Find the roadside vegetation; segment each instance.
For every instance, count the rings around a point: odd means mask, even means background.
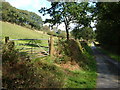
[[[81,49],[81,45],[77,42],[73,40],[70,40],[68,44],[69,49],[68,47],[67,49],[69,50],[67,51],[72,53],[71,56],[69,52],[67,56],[71,59],[68,59],[72,61],[67,61],[72,63],[71,64],[70,66],[69,65],[69,64],[66,63],[68,66],[66,69],[69,70],[67,72],[67,78],[66,82],[65,87],[70,88],[92,88],[92,89],[96,87],[96,80],[97,76],[96,71],[96,63],[95,59],[92,55],[92,51],[90,47],[84,44],[82,44],[82,48],[84,48],[84,50],[82,53]],[[78,49],[74,47],[78,47],[80,49]],[[60,65],[64,67],[64,63],[63,65]],[[74,66],[72,67],[74,68],[69,68],[70,67]],[[72,45],[69,44],[72,43]],[[66,50],[65,51],[66,53]],[[76,51],[73,51],[74,50]]]
[[[98,3],[96,4],[97,16],[96,33],[97,34],[96,39],[101,45],[101,48],[102,46],[105,50],[118,54],[120,57],[120,33],[119,35],[120,31],[120,25],[119,21],[120,23],[119,17],[120,19],[120,11],[119,13],[120,6],[120,2],[105,2],[103,3]]]
[[[40,58],[35,58],[32,60],[25,55],[21,55],[23,54],[18,52],[20,51],[15,50],[15,48],[10,45],[12,43],[10,42],[3,46],[3,56],[2,54],[3,62],[3,78],[3,87],[6,88],[95,88],[96,86],[96,75],[97,77],[96,70],[96,64],[95,60],[93,56],[91,56],[92,53],[90,48],[87,45],[82,47],[86,47],[85,48],[83,53],[80,48],[80,44],[74,40],[70,40],[69,42],[63,40],[59,42],[57,43],[59,43],[58,47],[59,47],[58,51],[56,47],[55,53],[53,58],[49,56]],[[63,50],[62,48],[66,48],[64,47],[68,46],[70,47]],[[74,52],[73,51],[72,53],[73,49],[77,49]],[[71,43],[72,45],[69,44]],[[73,54],[72,56],[70,55]]]
[[[112,52],[106,50],[99,47],[97,47],[98,49],[99,50],[103,53],[107,55],[117,61],[120,62],[120,55],[118,55]]]
[[[35,61],[29,59],[27,56],[28,55],[24,55],[20,53],[15,48],[11,46],[11,42],[8,42],[10,43],[4,45],[3,47],[2,56],[3,65],[2,72],[2,76],[3,88],[7,88],[11,89],[16,88],[39,88],[56,87],[56,88],[58,87],[62,87],[63,78],[62,74],[59,74],[59,72],[61,72],[58,67],[57,69],[56,66],[52,65],[51,65],[48,63],[46,63],[40,60],[36,62],[33,62]]]

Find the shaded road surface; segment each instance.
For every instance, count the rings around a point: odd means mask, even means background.
[[[120,90],[120,66],[118,65],[120,65],[117,61],[116,63],[115,60],[113,60],[105,55],[98,51],[94,45],[92,48],[92,49],[96,59],[97,63],[97,71],[98,75],[97,82],[97,87],[95,88],[119,88]]]

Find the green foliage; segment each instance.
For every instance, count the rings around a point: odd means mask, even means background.
[[[78,70],[80,71],[75,70],[77,71],[68,71],[67,70],[68,74],[67,73],[68,77],[66,81],[66,83],[64,87],[71,88],[79,88],[83,89],[81,88],[88,89],[89,87],[89,90],[94,90],[92,89],[96,87],[96,78],[97,76],[95,72],[91,71],[86,71]]]
[[[84,27],[82,28],[78,29],[80,28],[76,28],[71,32],[72,34],[75,38],[76,39],[81,39],[81,38],[88,41],[88,40],[92,40],[95,39],[95,35],[96,37],[95,32],[96,31],[91,30],[93,29],[88,27]]]
[[[83,43],[80,45],[79,42],[78,42],[74,40],[69,40],[69,42],[67,41],[60,41],[58,45],[59,47],[58,46],[59,52],[58,51],[59,55],[55,60],[57,60],[56,62],[59,64],[65,63],[69,61],[76,61],[79,66],[81,67],[80,70],[71,70],[73,71],[67,69],[67,71],[65,68],[65,75],[67,76],[65,80],[66,80],[65,83],[64,88],[87,88],[91,89],[96,88],[96,84],[97,74],[96,72],[97,70],[95,58],[94,59],[93,53],[90,47],[85,43]],[[84,48],[83,54],[81,50],[81,46],[82,44],[82,48]],[[74,65],[76,63],[70,63]]]
[[[29,58],[26,57],[26,55],[22,54],[22,57],[21,54],[17,51],[15,50],[12,44],[12,42],[9,42],[3,46],[2,57],[3,62],[2,79],[3,87],[6,88],[12,89],[13,88],[26,88],[35,87],[35,81],[38,80],[35,76],[35,73],[31,70],[33,70],[32,64],[29,63]]]
[[[12,57],[13,55],[13,54],[5,53],[7,54],[11,57],[6,62],[5,58],[3,58],[3,78],[3,87],[6,88],[12,89],[13,88],[64,88],[95,88],[96,80],[96,65],[92,55],[90,55],[91,49],[88,47],[85,48],[86,51],[84,51],[85,57],[84,55],[80,55],[82,54],[80,50],[79,43],[73,40],[68,41],[61,41],[60,44],[61,45],[59,49],[61,48],[61,51],[64,47],[65,49],[61,53],[64,55],[61,57],[56,57],[60,59],[61,59],[59,64],[63,63],[65,60],[69,60],[68,61],[72,59],[76,60],[77,62],[84,70],[80,70],[76,71],[77,70],[70,71],[57,66],[54,62],[53,58],[49,57],[39,58],[34,59],[36,60],[30,60],[24,53],[20,54],[21,53],[15,52],[19,54],[14,55],[16,57]],[[3,57],[7,56],[4,54],[3,54]],[[9,52],[6,50],[2,50],[7,52]],[[15,51],[8,51],[10,52],[14,52]],[[14,50],[12,49],[10,48],[10,50]],[[74,49],[74,53],[72,52]],[[11,62],[12,60],[13,58],[13,62]],[[9,43],[8,46],[9,48]],[[70,47],[68,48],[65,47]],[[4,49],[6,49],[5,47]],[[65,58],[64,56],[65,54]]]
[[[9,42],[3,46],[2,55],[2,60],[3,58],[2,62],[11,61],[9,62],[14,62],[15,64],[17,57],[18,59],[18,52],[19,51],[15,50],[14,46],[14,42]]]
[[[120,2],[116,2],[102,3],[98,2],[100,3],[97,3],[96,8],[97,6],[97,23],[96,27],[97,29],[96,31],[97,35],[97,39],[103,47],[107,49],[113,51],[111,52],[115,52],[119,54],[120,54],[120,40],[119,42],[120,38],[120,22],[119,24],[120,20],[120,11],[119,13],[120,7]]]
[[[118,55],[114,53],[113,53],[101,48],[96,48],[98,49],[103,53],[109,56],[119,62],[120,62],[120,55]]]
[[[63,87],[64,82],[63,78],[64,80],[64,76],[62,70],[57,67],[54,65],[47,62],[41,61],[36,61],[35,63],[34,61],[34,65],[37,69],[37,71],[40,75],[42,80],[40,83],[41,87],[54,88],[59,88]]]
[[[57,44],[56,51],[54,52],[56,52],[54,56],[54,58],[47,58],[42,60],[45,61],[48,63],[50,63],[54,64],[55,61],[56,64],[54,65],[58,64],[56,65],[63,69],[64,71],[65,72],[61,72],[59,73],[63,73],[65,77],[64,80],[65,80],[63,85],[65,85],[62,87],[67,88],[87,88],[91,89],[96,88],[96,80],[97,76],[96,71],[97,67],[96,69],[96,62],[93,55],[92,56],[92,51],[90,47],[89,48],[86,44],[82,44],[84,48],[85,48],[83,54],[82,51],[81,52],[79,44],[78,42],[74,40],[70,40],[68,41],[60,39],[60,40]],[[65,65],[69,66],[67,62],[72,62],[70,67],[74,67],[75,64],[76,66],[75,62],[77,62],[77,63],[80,67],[80,69],[76,70],[76,69],[74,70],[70,70],[68,67],[64,69],[62,66]]]
[[[55,62],[58,63],[65,63],[69,61],[73,63],[76,62],[77,62],[84,58],[82,54],[82,52],[77,42],[76,41],[71,39],[72,40],[66,41],[65,41],[61,39],[62,40],[59,40],[58,44],[56,45],[58,45],[56,49],[56,53],[57,51]]]
[[[78,63],[81,68],[85,70],[88,70],[95,71],[96,67],[96,65],[93,55],[92,57],[92,52],[91,48],[86,45],[87,44],[82,44],[82,47],[79,42],[76,41],[71,39],[72,40],[66,41],[60,41],[57,48],[56,52],[57,52],[55,56],[56,58],[55,57],[55,62],[60,64],[61,63],[67,63],[69,60],[71,63],[72,64]]]
[[[49,26],[46,25],[42,27],[41,30],[42,31],[45,33],[46,32],[50,32],[50,30]]]
[[[96,72],[97,70],[95,58],[91,55],[93,55],[93,53],[90,47],[86,45],[82,46],[85,48],[84,53],[84,54],[86,58],[87,59],[83,61],[85,65],[81,68],[84,68],[84,71],[80,70],[82,71],[77,71],[71,72],[75,74],[75,76],[70,76],[68,79],[68,83],[69,87],[74,87],[89,88],[95,88],[96,86],[96,80],[97,76]],[[79,77],[80,75],[80,79]]]
[[[88,3],[84,2],[83,3],[69,2],[51,2],[51,7],[49,9],[45,8],[46,7],[40,9],[39,12],[42,13],[44,14],[42,15],[51,14],[49,15],[53,18],[51,19],[46,19],[45,22],[46,24],[47,22],[52,24],[52,26],[57,24],[61,24],[62,22],[65,24],[66,34],[67,32],[66,36],[67,34],[67,39],[69,39],[69,32],[70,24],[71,22],[76,23],[77,23],[81,26],[82,25],[87,26],[89,24],[91,16],[90,18],[87,14],[88,11],[89,13],[90,9]]]
[[[2,21],[5,21],[18,24],[19,25],[27,27],[32,28],[39,30],[42,26],[43,23],[41,17],[36,14],[35,13],[23,10],[17,9],[16,8],[11,6],[8,2],[2,2],[2,7],[0,7],[2,10],[2,12],[0,13],[2,16]]]
[[[96,72],[97,69],[96,64],[95,58],[94,58],[92,49],[87,45],[85,45],[84,48],[85,48],[84,53],[85,57],[86,55],[87,61],[84,62],[86,67],[84,67],[88,70]]]

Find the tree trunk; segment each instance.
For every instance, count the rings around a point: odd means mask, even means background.
[[[69,26],[65,25],[66,28],[67,40],[69,40],[69,34],[68,27]]]
[[[66,30],[67,36],[67,40],[69,40],[69,33],[68,29]]]

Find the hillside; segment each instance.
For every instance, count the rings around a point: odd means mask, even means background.
[[[0,24],[2,25],[2,39],[6,36],[8,36],[13,39],[34,39],[47,38],[45,39],[49,38],[49,35],[39,33],[35,31],[21,26],[14,24],[13,24],[6,22],[1,22],[0,20]]]
[[[1,5],[0,10],[2,10],[2,12],[0,12],[0,13],[2,16],[2,21],[4,21],[18,24],[19,25],[24,26],[29,28],[33,28],[39,30],[40,30],[43,24],[42,19],[40,16],[33,12],[32,12],[25,10],[18,9],[9,4],[9,2],[2,2],[2,7]]]

